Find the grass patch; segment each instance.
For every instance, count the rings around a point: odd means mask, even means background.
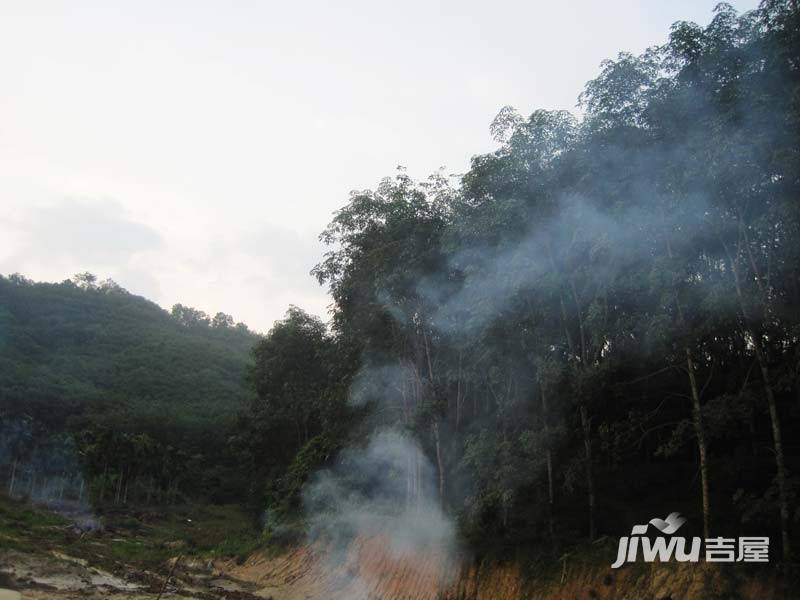
[[[247,557],[265,545],[265,538],[260,533],[244,532],[240,532],[239,534],[228,537],[215,548],[214,555],[222,557],[230,557],[234,558],[238,564],[243,564]]]
[[[21,551],[31,551],[49,548],[63,537],[62,528],[67,525],[67,521],[53,513],[35,508],[23,500],[9,499],[3,495],[0,499],[0,539],[3,547]]]
[[[52,512],[33,506],[22,500],[11,499],[0,495],[0,546],[27,553],[39,553],[56,550],[111,567],[120,563],[143,568],[155,568],[177,554],[197,556],[233,556],[242,559],[260,547],[263,542],[260,528],[255,525],[250,517],[237,506],[196,505],[188,504],[154,511],[150,508],[119,510],[108,510],[98,518],[102,528],[79,537],[69,531],[70,521]]]

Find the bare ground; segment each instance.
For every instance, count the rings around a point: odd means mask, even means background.
[[[410,555],[391,552],[389,541],[378,537],[356,539],[335,553],[323,544],[301,544],[279,551],[256,551],[239,561],[199,549],[201,537],[217,527],[222,535],[235,526],[232,515],[205,515],[205,521],[157,518],[149,525],[141,514],[134,528],[109,527],[77,534],[67,519],[0,499],[0,600],[189,600],[266,600],[570,600],[590,598],[596,600],[705,600],[709,598],[748,600],[774,600],[800,597],[788,590],[775,565],[740,573],[705,564],[637,565],[614,571],[605,566],[605,561],[567,561],[562,568],[535,582],[518,563],[471,563],[463,557],[445,559],[446,554],[433,548]]]

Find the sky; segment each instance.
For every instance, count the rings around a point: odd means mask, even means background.
[[[60,281],[85,270],[116,281],[131,292],[148,297],[167,309],[178,302],[212,313],[223,311],[265,333],[292,303],[326,319],[330,298],[308,273],[325,251],[317,236],[354,190],[373,188],[401,164],[417,179],[442,168],[453,175],[466,172],[471,156],[494,150],[488,126],[502,106],[512,105],[525,115],[539,108],[573,110],[584,83],[597,74],[601,60],[666,41],[670,24],[681,19],[707,24],[717,0],[422,1],[181,1],[0,1],[0,274],[19,272],[35,280]],[[730,3],[741,12],[755,7],[756,0]]]

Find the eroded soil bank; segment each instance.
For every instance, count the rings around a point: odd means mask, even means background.
[[[583,570],[568,574],[565,580],[537,585],[526,579],[518,567],[487,564],[453,571],[430,555],[415,560],[409,557],[392,557],[383,552],[378,540],[358,541],[340,563],[331,563],[331,557],[307,545],[276,555],[257,553],[240,566],[229,560],[210,565],[191,561],[179,566],[168,583],[159,573],[132,572],[118,576],[65,555],[32,555],[0,550],[0,572],[3,578],[2,585],[12,586],[23,600],[72,599],[152,600],[158,598],[177,600],[201,599],[350,600],[566,600],[586,599],[605,600],[706,600],[712,598],[766,600],[793,597],[779,594],[778,580],[768,577],[747,579],[736,587],[721,576],[718,569],[661,566],[636,571],[631,569],[612,574],[598,570]],[[12,600],[16,597],[0,590],[0,599]]]
[[[414,555],[397,555],[389,551],[385,539],[356,539],[345,551],[333,554],[323,546],[301,546],[281,553],[257,552],[240,565],[230,562],[219,565],[229,576],[258,585],[260,596],[277,600],[329,599],[334,600],[695,600],[727,599],[750,600],[771,600],[800,597],[783,588],[776,568],[768,567],[746,573],[725,571],[723,567],[704,564],[668,564],[638,565],[617,570],[567,562],[566,567],[552,578],[537,578],[517,564],[500,564],[486,561],[479,565],[446,561],[435,550]]]
[[[238,600],[253,600],[256,584],[235,581],[215,568],[213,559],[228,539],[252,528],[248,520],[231,508],[190,506],[167,513],[131,511],[95,515],[91,527],[86,528],[87,519],[78,518],[59,507],[61,514],[0,495],[0,600],[88,599],[137,600],[194,598],[208,600],[231,598]]]
[[[800,594],[787,589],[774,565],[754,565],[748,569],[733,565],[679,564],[630,565],[613,572],[602,558],[604,549],[599,549],[599,559],[568,558],[560,568],[538,568],[513,562],[472,561],[462,556],[447,558],[448,553],[435,549],[395,552],[389,540],[378,536],[356,539],[335,551],[325,544],[302,544],[283,550],[261,550],[250,553],[245,560],[221,559],[219,550],[235,530],[235,514],[210,509],[205,514],[194,507],[191,520],[184,515],[123,515],[109,521],[105,529],[79,533],[62,517],[6,500],[0,502],[0,600],[100,600],[264,599],[283,600],[771,600],[800,598]]]

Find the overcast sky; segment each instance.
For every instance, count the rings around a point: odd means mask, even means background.
[[[307,273],[323,253],[316,237],[351,190],[372,187],[401,164],[420,179],[442,166],[450,173],[465,172],[471,155],[493,150],[488,125],[501,107],[509,104],[526,114],[536,109],[572,109],[584,83],[597,74],[599,62],[624,50],[635,52],[665,40],[670,23],[683,18],[706,24],[717,0],[579,0],[351,2],[191,1],[0,1],[0,274],[19,272],[37,280],[60,281],[86,269],[168,307],[179,301],[212,313],[221,310],[263,332],[293,303],[325,317],[329,298]],[[739,11],[754,8],[756,0],[732,3]]]

